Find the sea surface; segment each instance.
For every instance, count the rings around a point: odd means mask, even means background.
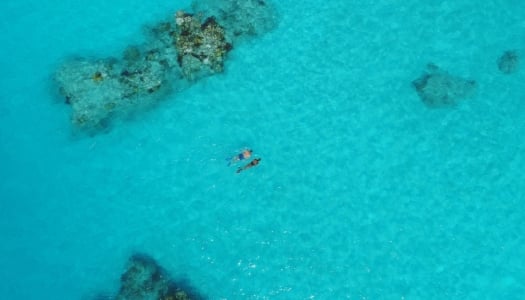
[[[71,108],[62,102],[52,75],[65,59],[76,56],[105,58],[120,55],[127,45],[144,42],[143,28],[189,6],[191,1],[87,0],[2,0],[0,10],[0,299],[92,299],[98,294],[115,294],[128,257],[137,252],[150,254],[174,277],[186,281],[209,299],[521,299],[525,293],[525,59],[517,73],[506,75],[498,70],[496,62],[504,51],[514,49],[525,55],[525,2],[516,0],[402,0],[272,1],[278,10],[278,28],[246,42],[229,53],[225,72],[199,81],[189,88],[171,95],[154,108],[116,125],[109,131],[92,137],[75,134],[70,121]],[[411,83],[422,74],[429,62],[459,77],[477,81],[476,95],[453,106],[437,109],[429,108],[420,100]],[[238,174],[225,160],[247,146],[262,160],[258,166]]]

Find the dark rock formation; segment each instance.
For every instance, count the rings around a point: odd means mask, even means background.
[[[75,127],[91,134],[95,134],[109,127],[114,119],[125,117],[144,110],[164,99],[167,93],[180,90],[202,77],[223,72],[227,54],[233,47],[233,39],[237,41],[243,36],[251,36],[263,33],[275,27],[276,20],[274,8],[262,0],[241,0],[221,1],[200,1],[193,5],[198,13],[180,11],[170,20],[160,22],[150,28],[148,41],[143,45],[126,47],[121,58],[94,59],[78,58],[65,62],[54,75],[60,92],[72,109],[72,122]]]
[[[197,15],[186,13],[182,11],[178,11],[175,18],[177,26],[175,33],[175,45],[178,54],[177,59],[182,70],[182,74],[188,79],[193,80],[196,78],[223,71],[223,66],[227,52],[232,49],[232,44],[226,40],[224,28],[218,24],[213,16],[207,18],[202,22]]]
[[[507,74],[511,74],[517,72],[519,68],[519,56],[518,51],[514,50],[510,50],[504,52],[497,62],[498,68],[502,73]]]
[[[442,107],[454,105],[459,101],[470,97],[476,92],[476,82],[451,75],[435,65],[429,64],[426,71],[417,79],[412,82],[421,100],[429,107]]]
[[[120,117],[126,117],[134,113],[151,107],[165,97],[168,91],[175,89],[180,89],[182,74],[177,60],[176,50],[173,45],[174,41],[172,37],[174,26],[163,23],[151,28],[152,36],[145,45],[137,46],[130,46],[124,50],[122,58],[95,59],[81,58],[70,60],[61,65],[55,74],[55,80],[58,84],[60,93],[65,97],[66,103],[72,106],[72,122],[75,127],[90,133],[96,133],[108,127],[113,119]],[[158,37],[162,34],[162,38]]]
[[[121,277],[121,286],[118,295],[114,298],[117,300],[180,300],[203,299],[203,297],[193,292],[188,290],[176,281],[172,280],[164,269],[160,267],[154,259],[148,256],[141,254],[136,254],[131,257],[126,270]]]

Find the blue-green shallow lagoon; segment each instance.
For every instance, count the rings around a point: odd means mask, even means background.
[[[110,132],[89,138],[72,135],[69,107],[61,103],[52,81],[52,73],[65,58],[76,55],[99,57],[118,56],[127,45],[144,41],[141,28],[190,5],[190,1],[61,1],[7,0],[0,4],[1,43],[0,128],[0,299],[91,299],[100,292],[111,293],[118,291],[119,279],[128,256],[137,251],[151,254],[175,277],[185,279],[210,299],[520,299],[525,293],[525,173],[525,67],[510,76],[498,71],[495,60],[507,49],[525,50],[525,5],[520,1],[313,1],[274,1],[279,11],[279,26],[272,32],[239,46],[229,55],[225,73],[204,80],[129,121],[115,125]],[[456,75],[478,81],[476,96],[448,109],[430,109],[422,103],[411,85],[430,61]],[[244,146],[251,147],[262,160],[259,166],[237,175],[224,159]]]

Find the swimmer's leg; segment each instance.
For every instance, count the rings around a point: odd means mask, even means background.
[[[228,161],[227,166],[231,166],[233,164],[238,160],[237,155],[236,156],[228,158],[225,159]]]

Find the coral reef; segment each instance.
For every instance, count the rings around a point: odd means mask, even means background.
[[[179,88],[175,83],[182,77],[171,35],[174,29],[170,24],[162,23],[150,29],[153,38],[144,46],[129,46],[124,52],[121,58],[98,59],[78,58],[66,62],[55,72],[55,80],[58,84],[60,93],[65,97],[66,101],[72,108],[72,123],[78,128],[92,133],[96,133],[108,127],[113,119],[117,117],[125,117],[150,107],[163,98],[168,91]],[[164,35],[162,39],[158,37]]]
[[[72,122],[75,127],[91,134],[95,134],[108,128],[114,119],[125,117],[149,108],[166,97],[168,93],[181,90],[202,77],[223,72],[227,53],[233,49],[233,41],[239,41],[241,37],[261,34],[275,27],[276,22],[275,9],[264,0],[245,0],[223,1],[208,0],[193,3],[195,13],[179,10],[171,20],[162,21],[150,28],[149,37],[144,45],[136,45],[127,47],[120,58],[95,59],[77,58],[66,62],[55,72],[55,78],[58,88],[66,103],[72,106]]]
[[[444,107],[454,105],[459,101],[470,97],[476,92],[476,81],[464,79],[449,74],[433,64],[428,64],[427,69],[420,77],[412,82],[412,83],[420,98],[427,106],[436,108],[437,107]]]
[[[153,258],[143,254],[137,254],[132,256],[129,260],[127,268],[121,277],[121,287],[115,299],[118,300],[179,300],[202,299],[203,297],[191,292],[183,289],[178,283],[171,279],[165,270],[157,264]]]
[[[202,24],[197,15],[190,14],[183,11],[177,11],[175,19],[176,19],[177,29],[175,33],[175,45],[178,54],[177,59],[182,69],[182,72],[185,77],[191,80],[214,73],[223,71],[223,65],[227,52],[232,49],[232,44],[226,41],[225,32],[223,27],[219,25],[213,16],[207,17]]]
[[[519,56],[518,51],[514,50],[509,50],[507,51],[506,51],[501,55],[497,61],[498,68],[502,73],[507,74],[511,74],[517,72],[519,68]]]

